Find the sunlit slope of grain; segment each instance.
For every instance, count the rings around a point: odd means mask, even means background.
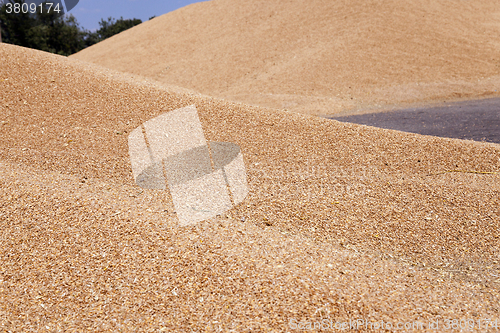
[[[0,331],[67,330],[204,331],[208,326],[225,331],[246,327],[256,330],[286,331],[291,319],[306,320],[366,318],[396,322],[449,317],[460,319],[497,317],[499,302],[499,266],[500,149],[498,145],[431,137],[332,121],[311,116],[239,104],[197,94],[181,93],[138,77],[42,52],[1,44],[0,107]],[[126,136],[142,123],[170,110],[196,104],[207,140],[236,143],[242,148],[251,192],[243,202],[226,213],[192,227],[178,228],[172,203],[164,191],[144,190],[133,184]]]
[[[490,96],[500,94],[500,23],[500,2],[492,0],[478,1],[445,0],[441,1],[423,0],[346,1],[315,0],[309,1],[213,0],[188,6],[149,21],[82,51],[72,57],[118,70],[146,76],[162,82],[245,103],[318,114],[335,113],[347,109],[384,107],[390,105]]]

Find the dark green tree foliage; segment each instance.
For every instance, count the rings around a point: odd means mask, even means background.
[[[95,32],[91,32],[80,28],[74,16],[70,15],[58,16],[54,10],[33,14],[27,13],[11,14],[7,14],[7,8],[4,4],[0,9],[0,26],[3,42],[54,53],[66,56],[72,54],[141,23],[141,19],[122,19],[116,20],[110,17],[107,21],[101,18],[100,29]],[[10,3],[24,3],[24,0],[9,0]]]
[[[0,9],[0,27],[2,35],[2,41],[5,43],[9,43],[22,46],[28,47],[32,47],[32,42],[30,34],[30,30],[35,23],[35,18],[31,14],[27,13],[20,13],[15,15],[7,14],[7,6],[4,4]],[[23,1],[15,0],[17,1],[9,0],[10,3],[23,3]]]
[[[96,31],[101,41],[119,33],[142,23],[141,19],[123,19],[123,17],[117,20],[111,17],[109,17],[106,22],[103,18],[99,23],[100,29]]]
[[[90,46],[110,37],[128,29],[132,27],[142,23],[141,19],[123,19],[123,17],[117,20],[111,17],[106,20],[102,19],[99,23],[100,28],[95,32],[87,32],[84,41],[85,47]]]
[[[84,39],[86,32],[80,29],[74,15],[68,15],[61,17],[57,17],[57,12],[49,12],[37,13],[35,19],[38,21],[36,25],[30,29],[31,36],[30,36],[34,44],[30,47],[45,51],[62,55],[69,55],[75,53],[84,48]]]

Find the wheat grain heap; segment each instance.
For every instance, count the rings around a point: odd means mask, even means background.
[[[497,0],[473,1],[451,0],[312,0],[308,1],[290,0],[214,0],[192,5],[154,19],[82,51],[72,57],[121,71],[145,76],[167,84],[192,89],[210,95],[250,104],[313,114],[331,114],[356,110],[376,109],[447,100],[500,95],[500,4]]]
[[[152,331],[179,332],[201,331],[292,331],[295,322],[319,322],[325,318],[337,322],[361,319],[371,322],[423,322],[448,319],[499,319],[500,289],[500,146],[496,144],[431,137],[339,122],[293,112],[243,104],[188,91],[142,76],[128,74],[93,64],[0,43],[0,296],[0,331]],[[178,226],[172,204],[163,191],[140,189],[133,181],[126,136],[144,122],[168,111],[195,104],[208,141],[236,143],[243,153],[250,192],[244,201],[224,214],[185,228]],[[477,64],[470,59],[463,71],[483,76],[484,63]],[[462,6],[480,6],[476,3],[447,1]],[[206,2],[207,9],[226,2]],[[122,43],[120,34],[108,42]],[[193,17],[182,24],[199,24]],[[362,326],[359,331],[374,329]]]

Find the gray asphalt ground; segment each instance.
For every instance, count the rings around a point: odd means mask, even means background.
[[[496,143],[500,144],[500,98],[487,99],[471,101],[448,103],[444,106],[411,108],[393,111],[328,118],[344,122],[354,123],[368,125],[386,129],[390,129],[435,136]]]

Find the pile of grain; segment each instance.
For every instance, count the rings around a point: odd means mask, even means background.
[[[151,20],[80,52],[72,57],[121,71],[145,76],[161,82],[195,90],[202,93],[245,103],[312,114],[333,114],[348,110],[385,108],[395,105],[448,101],[454,99],[500,95],[500,2],[496,0],[467,1],[459,0],[308,0],[213,0],[192,5]]]
[[[500,174],[440,173],[447,170],[494,172],[500,171],[499,145],[422,136],[337,122],[293,113],[243,105],[168,88],[151,81],[42,52],[0,44],[0,98],[0,331],[112,330],[155,331],[287,331],[292,320],[318,321],[324,318],[341,321],[361,319],[391,322],[453,318],[499,318],[500,282],[499,245]],[[251,191],[245,201],[224,215],[187,228],[177,227],[170,203],[162,191],[140,190],[133,182],[128,155],[127,134],[143,122],[165,112],[191,104],[197,105],[207,140],[233,142],[242,147]]]

